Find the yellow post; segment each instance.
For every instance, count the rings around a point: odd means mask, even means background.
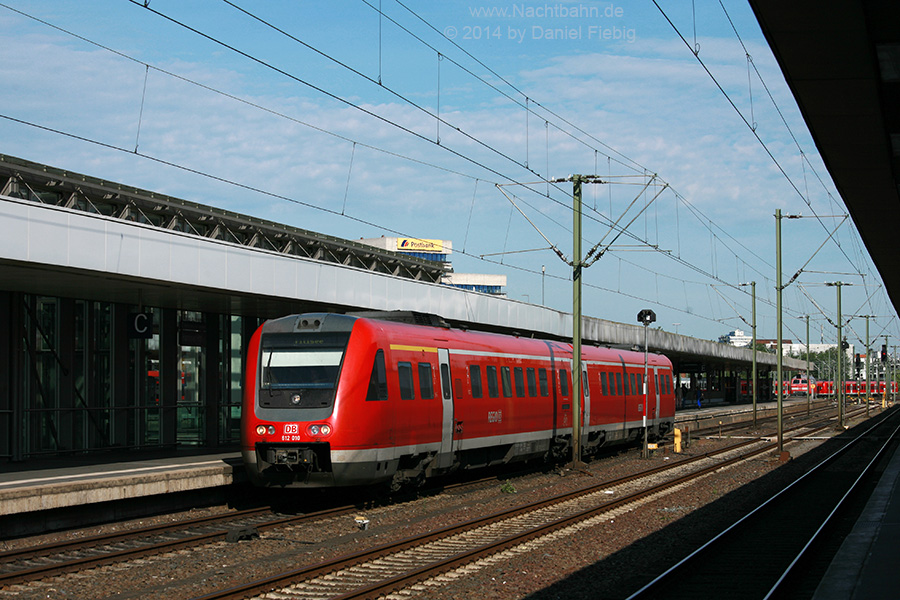
[[[682,442],[682,434],[680,428],[674,428],[674,449],[675,453],[682,453],[682,448],[681,444]]]

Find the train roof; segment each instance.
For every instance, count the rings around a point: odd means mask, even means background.
[[[326,332],[349,331],[361,320],[390,335],[411,335],[421,340],[428,340],[438,343],[442,340],[463,344],[475,344],[485,350],[511,353],[522,352],[524,346],[536,353],[544,353],[549,346],[553,351],[572,355],[572,343],[546,339],[473,330],[465,327],[453,327],[436,315],[406,311],[391,311],[342,314],[334,313],[311,313],[292,315],[265,322],[265,332]],[[582,356],[588,360],[624,360],[629,363],[644,363],[643,351],[621,349],[591,344],[582,345]],[[648,353],[648,365],[669,365],[669,359],[662,354]]]

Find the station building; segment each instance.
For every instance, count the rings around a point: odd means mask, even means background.
[[[52,457],[199,448],[227,450],[238,448],[244,354],[251,335],[263,320],[301,312],[408,311],[440,315],[450,324],[506,333],[532,332],[549,339],[572,340],[573,317],[567,313],[503,297],[504,276],[455,275],[450,266],[451,242],[438,240],[423,248],[405,239],[379,238],[378,244],[344,240],[0,154],[0,362],[0,464]],[[708,393],[728,402],[739,398],[737,382],[753,360],[748,350],[635,325],[582,317],[582,340],[633,349],[649,341],[650,349],[668,354],[679,372],[693,373],[709,382]],[[766,370],[775,362],[770,355],[758,357]]]
[[[238,447],[244,348],[261,321],[293,312],[334,309],[334,303],[300,300],[301,294],[277,293],[286,278],[297,280],[296,285],[317,286],[317,298],[336,300],[341,274],[314,272],[307,282],[289,270],[323,263],[420,282],[439,283],[446,270],[432,261],[326,236],[7,156],[0,156],[0,337],[0,462],[91,452],[166,449],[178,447],[234,448]],[[261,294],[251,289],[266,284]]]

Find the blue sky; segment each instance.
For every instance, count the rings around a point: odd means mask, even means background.
[[[597,173],[607,183],[585,187],[584,249],[614,239],[609,223],[631,224],[602,258],[585,271],[584,314],[632,324],[641,308],[653,308],[661,328],[711,340],[735,328],[749,330],[751,296],[738,282],[757,281],[759,338],[775,337],[774,209],[813,218],[783,221],[784,279],[805,270],[784,292],[786,337],[802,340],[806,329],[797,315],[811,314],[813,342],[835,340],[835,290],[823,282],[843,280],[843,313],[876,315],[871,336],[900,333],[893,309],[852,224],[831,216],[846,213],[746,1],[719,1],[519,2],[352,0],[330,2],[152,1],[102,0],[88,3],[6,0],[0,7],[0,29],[5,41],[0,70],[0,152],[343,238],[404,235],[453,240],[455,270],[507,274],[509,298],[570,311],[571,269],[548,248],[544,235],[571,260],[571,185],[545,183],[575,173]],[[864,319],[854,319],[846,332],[852,344],[865,334]],[[514,209],[497,185],[514,198],[528,219]],[[836,227],[836,241],[813,253]]]

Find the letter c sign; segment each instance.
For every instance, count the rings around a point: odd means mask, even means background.
[[[128,339],[150,339],[153,335],[153,317],[152,313],[130,313],[128,321]]]

